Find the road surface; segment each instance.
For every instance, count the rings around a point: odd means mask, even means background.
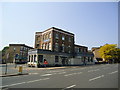
[[[47,69],[41,70],[38,68],[31,69],[29,75],[22,75],[18,76],[4,77],[2,79],[2,86],[0,86],[0,88],[5,88],[3,89],[10,88],[61,88],[61,90],[64,90],[72,88],[118,88],[118,64],[102,64],[100,65],[82,66],[77,67],[77,66],[69,68],[63,69],[55,69],[51,70]]]

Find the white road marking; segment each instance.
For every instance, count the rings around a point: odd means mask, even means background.
[[[40,75],[43,76],[49,76],[53,74],[43,74],[45,75]]]
[[[72,85],[68,87],[66,87],[67,89],[70,88],[75,87],[77,85]]]
[[[8,85],[2,86],[0,86],[0,88],[13,86],[22,84],[35,82],[37,81],[46,80],[51,79],[49,78],[45,78],[43,79],[39,79],[30,81],[18,83]]]
[[[48,71],[51,72],[59,72],[64,71],[66,70],[62,70],[58,71]]]
[[[65,76],[69,76],[79,74],[83,73],[81,72],[77,72],[79,73],[74,73],[63,75]]]
[[[0,86],[1,88],[4,87],[15,86],[15,85],[24,84],[26,82],[21,82],[21,83],[9,84],[11,85]]]
[[[104,67],[106,68],[102,68],[105,69],[109,69],[109,67]]]
[[[114,74],[118,72],[119,71],[115,71],[110,73],[108,74]]]
[[[39,73],[37,73],[29,73],[29,75],[35,75]]]
[[[61,72],[57,74],[63,74],[67,72]]]
[[[43,80],[47,80],[51,78],[43,78],[45,79],[40,79],[29,81],[26,83],[30,83]]]
[[[88,72],[100,71],[99,70],[101,69],[98,69],[94,70],[89,70]]]
[[[76,68],[78,69],[73,69],[69,71],[81,70],[86,69],[84,68]]]
[[[91,79],[88,80],[91,81],[104,77],[104,75],[102,75]]]

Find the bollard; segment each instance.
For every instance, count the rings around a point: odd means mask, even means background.
[[[19,74],[22,74],[22,69],[23,69],[21,64],[19,67]]]

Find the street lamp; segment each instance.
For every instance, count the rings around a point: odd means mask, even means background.
[[[16,61],[15,54],[16,48],[14,48],[14,57],[15,69],[16,67]]]
[[[6,67],[5,74],[7,74],[7,63],[9,55],[9,53],[7,54],[6,63]]]

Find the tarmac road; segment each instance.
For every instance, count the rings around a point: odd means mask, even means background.
[[[2,88],[61,88],[59,89],[64,90],[72,88],[118,88],[118,64],[101,64],[101,65],[83,66],[78,66],[66,68],[56,69],[47,69],[33,68],[29,69],[29,75],[12,76],[8,77],[2,77],[2,86],[0,86]]]

